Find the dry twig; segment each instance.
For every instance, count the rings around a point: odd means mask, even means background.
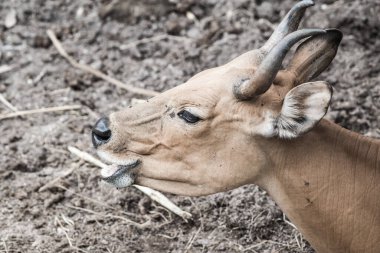
[[[157,202],[169,210],[183,218],[185,220],[189,219],[193,216],[191,214],[181,209],[160,192],[157,191],[147,187],[134,184],[133,186],[147,195],[153,200]]]
[[[67,232],[70,229],[65,228],[59,218],[56,215],[54,222],[55,220],[56,225],[58,225],[64,234],[69,244],[70,248],[71,248],[77,252],[79,252],[88,253],[88,252],[74,245],[73,244],[70,237],[69,236]],[[62,216],[63,218],[63,215]]]
[[[101,206],[114,210],[116,210],[116,208],[114,208],[111,206],[107,204],[92,198],[86,196],[75,192],[61,185],[56,185],[56,187],[60,188],[68,192],[72,193],[77,196],[81,197],[81,198],[89,201]]]
[[[185,248],[185,253],[187,253],[191,248],[196,238],[201,230],[203,226],[201,225],[197,231],[195,233],[190,239],[188,242],[186,247]]]
[[[68,146],[68,150],[73,154],[77,156],[85,161],[86,161],[101,168],[103,168],[107,166],[102,162],[94,157],[88,153],[80,150],[72,146]]]
[[[105,74],[100,71],[93,68],[87,65],[82,64],[78,62],[65,51],[62,45],[55,35],[53,31],[51,30],[47,30],[47,34],[50,39],[55,47],[58,51],[60,55],[66,59],[71,65],[81,70],[92,74],[116,86],[131,92],[134,93],[143,95],[148,96],[154,96],[160,93],[153,91],[141,88],[134,87],[134,86],[123,83],[120,81]]]
[[[55,178],[47,183],[41,187],[39,188],[38,192],[42,192],[52,187],[63,178],[67,177],[68,175],[72,174],[77,167],[72,167],[61,175],[56,178]]]
[[[100,206],[116,211],[117,209],[109,205],[104,202],[102,202],[84,195],[80,194],[65,187],[61,185],[54,185],[54,187],[60,188],[77,196],[83,199],[93,203]],[[123,214],[136,217],[137,215],[136,214],[124,211],[122,211]],[[55,180],[51,181],[52,182]]]
[[[55,221],[57,225],[58,224],[62,231],[64,233],[67,240],[71,248],[72,246],[73,248],[73,245],[69,236],[66,230],[67,230],[62,224],[58,217],[55,217]]]
[[[0,102],[1,102],[8,108],[12,111],[15,112],[19,110],[11,104],[1,93],[0,95]]]
[[[1,52],[18,51],[22,51],[26,49],[27,47],[27,46],[25,42],[24,42],[20,45],[16,45],[18,46],[12,45],[0,45],[0,50]]]
[[[5,253],[8,253],[9,252],[8,249],[6,242],[3,238],[2,241],[4,247]]]
[[[8,72],[9,72],[16,69],[21,68],[29,64],[31,62],[27,61],[22,62],[17,64],[7,65],[1,65],[0,68],[0,74],[2,74]],[[0,51],[5,51],[7,50],[2,47],[0,47]],[[12,45],[11,47],[13,48]]]
[[[264,240],[256,244],[250,246],[244,249],[244,248],[240,250],[243,252],[249,251],[253,251],[253,249],[262,245],[266,243],[266,241]]]
[[[157,202],[169,210],[181,217],[185,220],[189,219],[193,216],[191,214],[181,209],[172,202],[165,196],[161,193],[155,190],[151,189],[147,187],[137,185],[133,185],[133,186],[147,195],[153,200]],[[99,167],[104,168],[108,166],[102,162],[91,155],[76,148],[71,146],[68,147],[68,148],[70,152],[74,154],[82,159]]]
[[[71,110],[76,110],[81,109],[81,106],[79,105],[69,105],[65,106],[51,107],[35,109],[32,110],[18,111],[11,113],[0,115],[0,120],[9,119],[7,118],[12,118],[20,116],[33,114],[42,113],[53,112]]]
[[[283,218],[284,222],[291,226],[293,228],[297,231],[298,231],[298,229],[294,224],[289,221],[285,215],[286,214],[283,214]]]
[[[32,80],[32,84],[37,84],[41,79],[42,81],[42,78],[46,75],[47,71],[46,67],[45,69],[44,67],[39,74]]]
[[[20,65],[14,64],[12,65],[4,65],[0,66],[0,74],[2,74],[10,71],[18,67]]]

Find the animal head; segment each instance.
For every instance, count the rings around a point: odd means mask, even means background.
[[[313,128],[325,114],[329,105],[332,93],[330,85],[323,81],[307,82],[320,74],[330,63],[335,55],[342,36],[338,30],[305,29],[297,31],[298,25],[307,7],[313,5],[313,1],[305,0],[296,4],[289,12],[263,47],[243,54],[225,65],[200,72],[185,83],[152,98],[141,104],[121,110],[99,120],[94,127],[92,137],[99,156],[110,165],[101,172],[103,178],[117,187],[125,187],[135,183],[171,193],[186,195],[204,195],[227,190],[258,180],[269,164],[269,159],[263,148],[263,140],[272,138],[283,139],[296,138]],[[302,40],[304,40],[298,47],[286,69],[281,69],[283,60],[291,47]]]

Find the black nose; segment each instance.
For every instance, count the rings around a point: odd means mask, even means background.
[[[109,120],[107,117],[103,117],[98,120],[92,130],[92,140],[94,147],[97,147],[109,141],[111,137],[111,131],[109,128]]]

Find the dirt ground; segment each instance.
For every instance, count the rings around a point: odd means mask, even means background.
[[[0,75],[0,93],[19,110],[66,105],[81,105],[83,109],[58,113],[46,113],[14,118],[0,121],[0,235],[0,252],[313,252],[309,245],[285,217],[269,196],[254,185],[245,186],[232,191],[199,198],[168,196],[181,207],[195,216],[189,223],[170,213],[133,188],[117,190],[101,182],[98,169],[78,159],[67,151],[68,144],[94,154],[90,138],[91,126],[100,115],[104,115],[129,105],[133,97],[139,97],[72,67],[57,52],[46,35],[46,29],[53,29],[66,49],[74,58],[126,83],[158,91],[164,91],[181,83],[203,69],[220,65],[246,51],[260,46],[270,35],[273,28],[296,1],[226,0],[174,0],[114,1],[114,6],[105,0],[10,0],[0,2],[0,66],[15,64],[16,68]],[[339,52],[329,69],[317,79],[329,81],[335,87],[332,105],[327,117],[345,127],[369,136],[380,137],[380,39],[379,0],[359,0],[347,1],[321,0],[307,12],[303,26],[324,28],[333,27],[343,30],[344,36]],[[71,170],[76,170],[43,191],[41,187]],[[126,219],[141,223],[151,221],[147,226],[140,228],[130,224]],[[0,102],[0,114],[9,113],[9,109]]]

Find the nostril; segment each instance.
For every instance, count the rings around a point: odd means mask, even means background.
[[[111,137],[111,131],[109,128],[109,119],[106,117],[102,117],[104,118],[99,119],[96,123],[92,130],[92,140],[95,147],[99,147],[98,146],[107,142],[108,142]]]
[[[108,118],[104,117],[100,119],[96,122],[96,123],[93,129],[93,132],[97,135],[103,138],[107,138],[111,137],[111,131],[109,128],[109,122]]]

